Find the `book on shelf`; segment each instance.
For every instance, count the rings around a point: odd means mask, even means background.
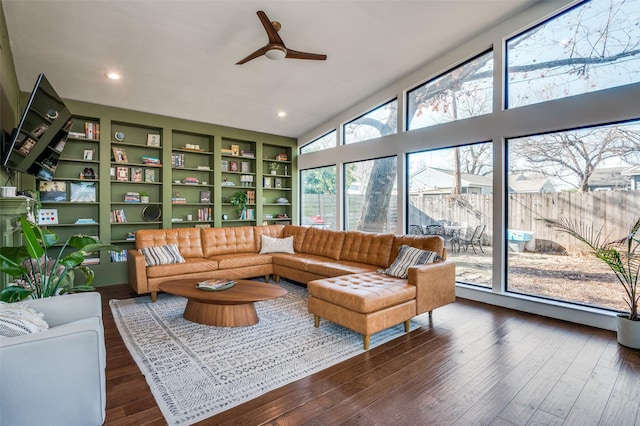
[[[142,158],[142,162],[146,165],[153,166],[160,166],[162,165],[160,159],[156,157],[147,156],[143,156]]]
[[[140,203],[140,194],[137,192],[126,192],[124,196],[124,202],[139,203]]]
[[[256,192],[254,191],[246,191],[248,201],[247,199],[247,203],[249,204],[255,204],[256,196]]]
[[[184,197],[172,197],[172,204],[186,204],[186,198]]]
[[[98,140],[100,136],[100,127],[99,123],[90,122],[86,122],[84,123],[85,127],[85,131],[84,136],[87,139]]]
[[[212,220],[212,209],[210,208],[199,208],[197,211],[197,220],[200,221],[208,221]]]
[[[145,169],[144,172],[144,178],[145,182],[155,182],[156,180],[155,175],[156,177],[156,170],[152,169]]]
[[[120,262],[126,262],[127,260],[127,250],[123,250],[121,251],[112,251],[111,254],[111,261],[115,263]]]
[[[96,257],[92,257],[94,258],[85,258],[82,263],[82,265],[93,265],[100,264],[100,258]]]
[[[252,151],[245,150],[241,151],[241,156],[244,157],[251,158],[255,158],[255,153]]]
[[[210,203],[211,201],[211,191],[200,191],[200,203]]]
[[[127,223],[127,220],[126,215],[124,209],[117,209],[111,211],[111,215],[110,220],[111,223]]]
[[[184,168],[185,166],[185,158],[184,154],[180,153],[172,153],[172,158],[171,163],[172,167],[177,168]]]

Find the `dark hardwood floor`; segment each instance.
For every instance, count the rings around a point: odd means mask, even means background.
[[[460,299],[455,303],[435,310],[431,326],[417,330],[328,369],[271,392],[199,423],[203,425],[249,425],[268,424],[291,425],[538,425],[640,425],[640,352],[617,345],[615,333]],[[107,353],[107,410],[106,425],[162,425],[166,423],[142,375],[125,346],[116,328],[108,303],[110,299],[122,299],[134,296],[126,285],[99,288],[102,295]]]

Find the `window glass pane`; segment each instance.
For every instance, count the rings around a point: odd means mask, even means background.
[[[408,234],[435,234],[444,236],[447,258],[456,261],[457,281],[488,287],[492,286],[492,253],[491,240],[493,232],[491,228],[493,199],[493,158],[491,143],[480,143],[471,145],[413,153],[407,155],[408,177],[407,183],[408,191]]]
[[[491,113],[493,108],[493,52],[489,51],[426,83],[412,90],[407,93],[407,130],[412,130],[438,124],[481,115]]]
[[[640,121],[573,130],[508,140],[509,191],[507,209],[507,242],[509,250],[507,262],[507,283],[509,291],[624,311],[623,288],[605,264],[588,253],[588,247],[575,239],[548,226],[539,219],[569,220],[580,226],[591,226],[596,231],[602,228],[603,238],[618,239],[628,234],[631,224],[637,220],[640,202]]]
[[[336,147],[336,141],[337,133],[335,130],[305,145],[300,148],[300,154],[303,154],[322,150],[334,147]]]
[[[363,141],[387,135],[394,134],[397,132],[397,98],[352,121],[344,125],[344,144],[349,144]]]
[[[345,210],[347,217],[345,221],[347,230],[357,230],[371,232],[395,232],[397,224],[397,189],[396,180],[397,158],[393,156],[371,160],[348,163],[344,165],[345,185]]]
[[[584,3],[512,39],[507,42],[507,82],[508,104],[511,108],[595,91],[640,81],[640,0],[593,0]]]
[[[337,223],[336,218],[337,214],[336,197],[336,166],[329,166],[325,167],[304,170],[300,171],[301,191],[301,224],[305,226],[312,226],[324,228],[335,229]]]

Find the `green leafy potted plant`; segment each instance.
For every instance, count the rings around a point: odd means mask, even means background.
[[[139,194],[140,198],[140,202],[143,203],[149,203],[149,195],[148,193],[144,191],[140,191]]]
[[[63,243],[54,258],[49,249],[58,243],[58,237],[54,232],[44,229],[20,216],[18,220],[25,246],[15,247],[1,247],[0,252],[0,270],[16,279],[15,284],[7,286],[0,293],[0,300],[7,302],[14,302],[22,300],[28,297],[35,298],[42,298],[81,291],[91,291],[94,274],[90,268],[82,263],[87,255],[100,251],[119,251],[118,246],[106,245],[89,236],[77,235],[70,237]],[[81,272],[84,276],[83,284],[75,285],[75,271]],[[64,252],[69,248],[78,249],[65,255]]]
[[[566,233],[587,245],[591,253],[604,262],[615,274],[625,292],[625,301],[629,308],[629,312],[617,315],[617,330],[618,342],[622,345],[636,349],[640,349],[640,321],[638,284],[640,273],[640,218],[637,219],[630,229],[628,235],[621,239],[609,241],[604,241],[602,237],[602,228],[597,232],[590,226],[576,223],[564,218],[558,220],[548,219],[541,219],[556,228],[558,231]]]
[[[248,201],[248,197],[246,193],[241,191],[238,191],[231,195],[229,202],[234,205],[239,218],[242,216],[242,212],[246,210],[247,205]]]

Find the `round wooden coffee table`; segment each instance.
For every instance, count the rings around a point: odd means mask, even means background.
[[[287,291],[279,286],[262,282],[246,280],[235,280],[236,284],[227,290],[215,291],[207,291],[199,289],[195,285],[201,280],[185,279],[159,284],[159,290],[187,298],[188,300],[183,316],[187,320],[198,323],[213,326],[232,327],[249,326],[258,323],[259,319],[253,302],[278,298],[286,295]]]

